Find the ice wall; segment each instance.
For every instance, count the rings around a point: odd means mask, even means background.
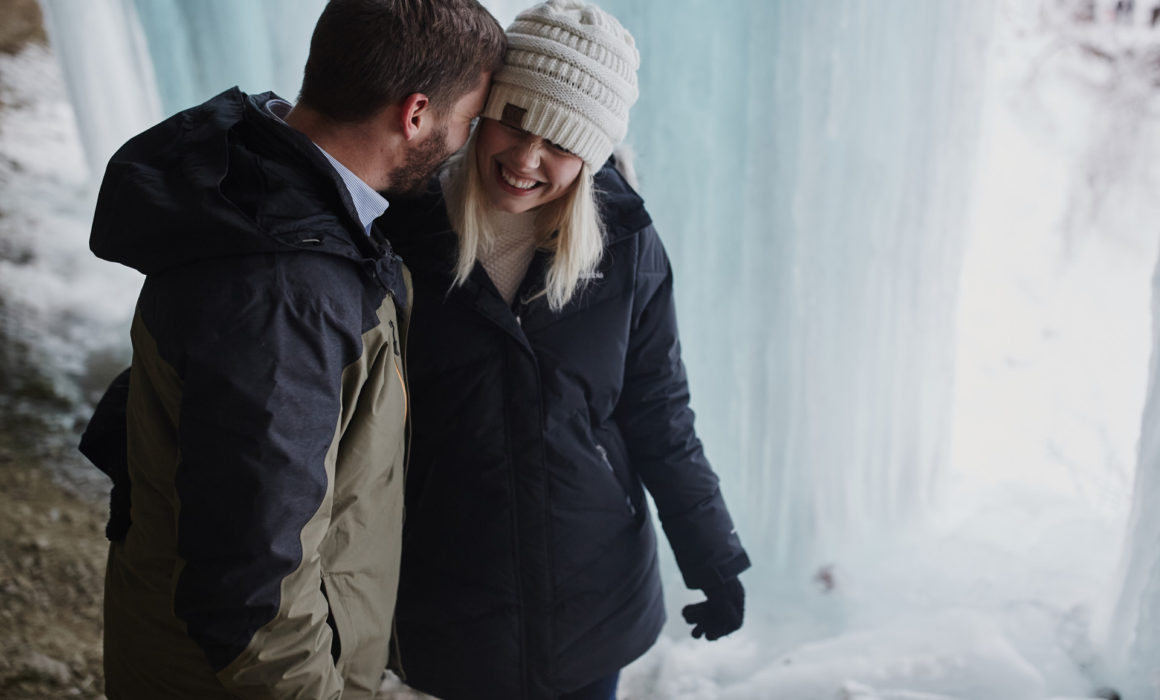
[[[1153,282],[1153,329],[1154,337],[1147,402],[1144,411],[1132,511],[1124,554],[1122,587],[1108,633],[1108,654],[1125,690],[1125,700],[1150,700],[1160,694],[1160,507],[1160,365],[1160,264]]]
[[[325,4],[324,0],[137,0],[136,7],[149,42],[150,54],[159,77],[158,88],[166,114],[201,102],[234,85],[239,85],[246,93],[272,90],[293,102],[299,89],[313,27]]]
[[[514,19],[517,13],[534,4],[525,0],[481,0],[481,2],[496,18],[500,25],[506,28]]]
[[[986,30],[992,20],[992,3],[832,0],[821,2],[692,2],[608,0],[602,3],[635,33],[642,55],[641,98],[632,115],[629,140],[638,152],[642,190],[676,266],[682,338],[699,428],[755,561],[784,570],[821,565],[913,516],[928,503],[947,461],[957,284],[973,168]]]
[[[133,0],[41,0],[50,41],[63,71],[89,168],[93,175],[99,177],[107,160],[125,139],[157,121],[161,113],[155,77]]]
[[[991,3],[833,0],[815,2],[610,0],[601,3],[636,34],[642,54],[641,99],[633,113],[629,141],[638,151],[642,188],[675,261],[684,345],[702,435],[757,562],[781,569],[822,565],[890,524],[905,523],[927,503],[946,461],[956,287],[973,157],[983,30],[991,19]],[[132,98],[132,87],[150,81],[119,79],[153,70],[165,113],[196,103],[235,83],[252,92],[271,88],[293,97],[321,0],[92,0],[120,20],[108,34],[86,34],[86,20],[68,0],[45,0],[81,119],[91,159],[99,163],[127,134],[125,119],[109,119],[81,88],[121,87]],[[487,4],[505,24],[526,4],[495,0]],[[103,53],[126,43],[138,49],[117,65]],[[143,26],[149,57],[142,55],[141,42],[105,41],[106,36],[139,37]]]
[[[199,103],[236,84],[249,93],[272,90],[293,101],[298,92],[312,29],[326,0],[83,0],[41,0],[54,52],[61,62],[92,175],[99,178],[109,157],[128,138],[174,112]]]

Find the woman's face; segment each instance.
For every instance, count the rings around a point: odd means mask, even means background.
[[[568,191],[578,177],[584,162],[581,158],[538,136],[491,119],[483,118],[480,124],[477,140],[477,165],[484,188],[492,205],[498,209],[510,213],[522,213],[556,200]]]

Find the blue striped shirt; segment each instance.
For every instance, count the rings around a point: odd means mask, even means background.
[[[360,221],[368,235],[373,222],[387,210],[389,203],[386,199],[369,185],[323,149],[315,144],[331,164],[346,186]],[[284,118],[292,108],[292,104],[280,99],[272,99],[266,103],[266,108],[269,113],[284,123]]]

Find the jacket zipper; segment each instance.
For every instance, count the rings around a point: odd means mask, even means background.
[[[400,376],[403,385],[405,413],[405,435],[403,477],[403,486],[405,491],[411,453],[412,437],[412,422],[409,410],[410,403],[409,390],[409,384],[407,380],[407,347],[409,336],[408,332],[403,332],[401,352],[399,354],[402,365]],[[392,612],[391,645],[397,658],[395,665],[397,669],[397,676],[405,683],[407,678],[403,664],[397,628],[397,614]],[[391,327],[396,350],[400,350],[395,326],[392,322]],[[408,308],[406,317],[407,329],[409,331],[409,320],[413,308]],[[403,523],[406,517],[404,496],[403,515]],[[412,291],[408,288],[408,294],[413,295]],[[400,322],[400,330],[403,322]]]
[[[600,443],[594,443],[596,450],[600,456],[605,466],[613,477],[619,487],[624,491],[624,487],[620,482],[618,477],[608,457],[606,449]],[[624,492],[625,498],[625,502],[631,515],[636,516],[637,512],[636,508],[632,501],[631,496],[626,492]]]

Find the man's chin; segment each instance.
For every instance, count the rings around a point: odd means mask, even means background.
[[[437,177],[433,175],[425,179],[413,182],[405,183],[399,188],[393,187],[387,190],[380,192],[388,201],[398,199],[406,200],[419,198],[428,193],[437,190]]]

